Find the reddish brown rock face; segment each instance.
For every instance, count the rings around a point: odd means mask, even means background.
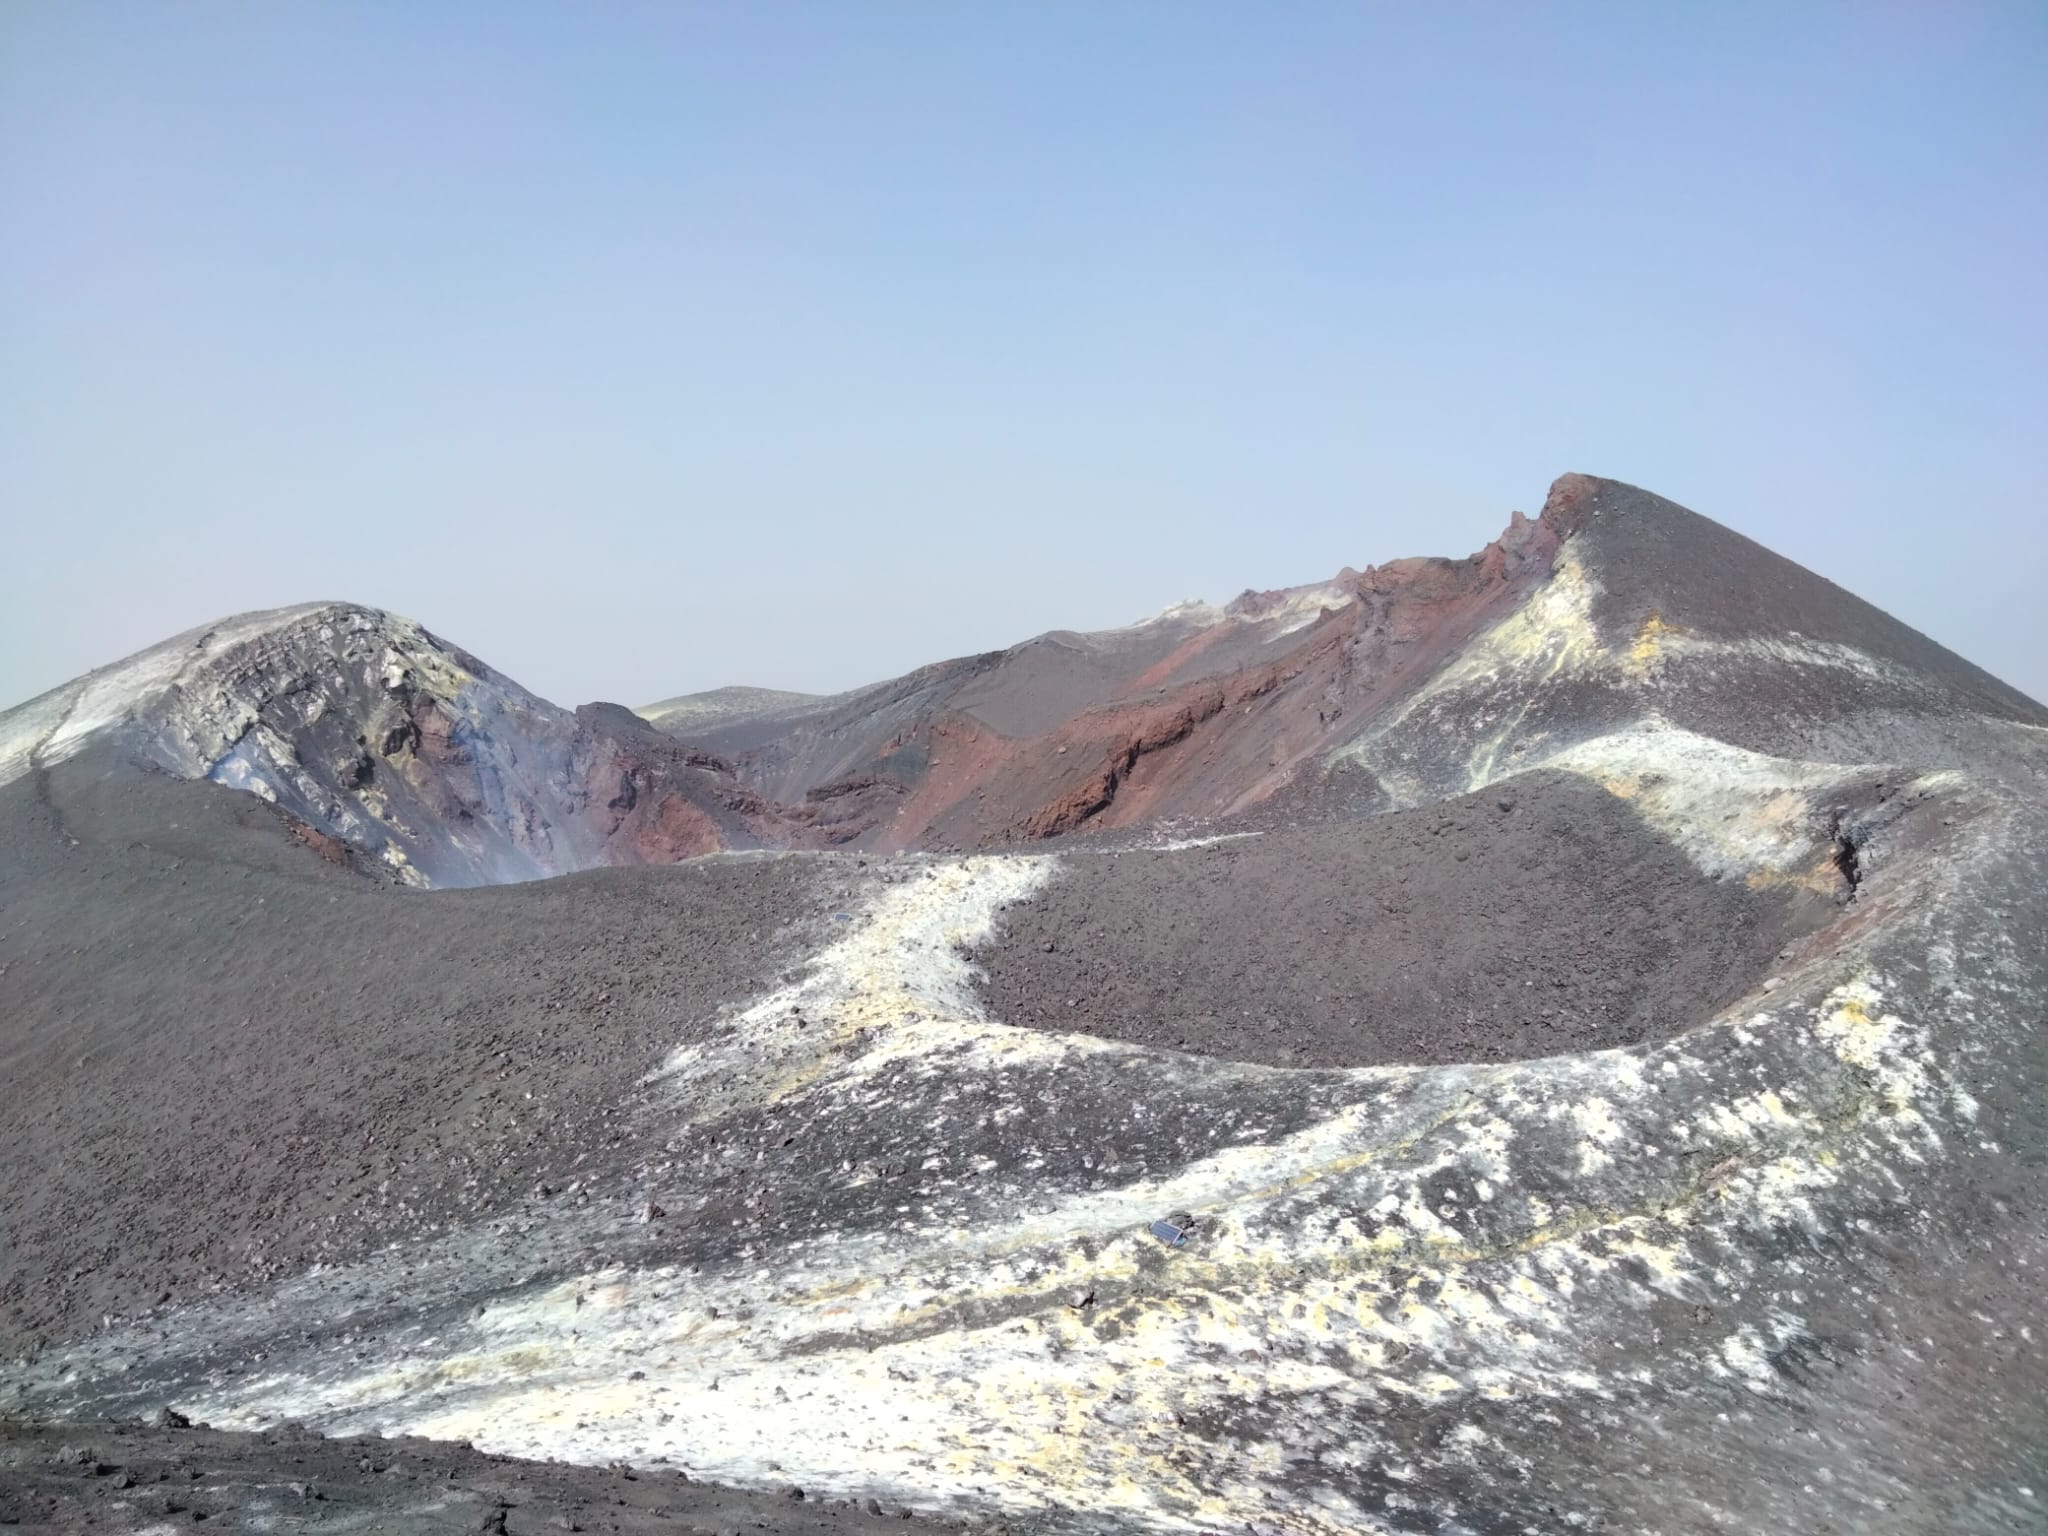
[[[1424,679],[1478,629],[1502,616],[1548,576],[1561,543],[1577,524],[1577,485],[1561,482],[1542,518],[1516,517],[1501,538],[1466,560],[1408,559],[1341,574],[1327,586],[1245,594],[1227,608],[1095,636],[1048,636],[993,656],[948,663],[764,730],[754,721],[712,729],[707,744],[730,752],[737,778],[816,805],[845,802],[831,840],[884,849],[976,847],[1242,813],[1313,771],[1314,760]],[[819,845],[798,832],[796,845]]]
[[[337,838],[313,828],[298,818],[286,812],[278,812],[288,833],[295,841],[317,853],[328,862],[339,867],[348,867],[350,863],[350,851],[348,846]]]
[[[663,798],[653,816],[631,830],[629,847],[635,857],[616,861],[638,863],[669,863],[721,850],[725,844],[715,823],[709,816],[679,795],[671,794]]]

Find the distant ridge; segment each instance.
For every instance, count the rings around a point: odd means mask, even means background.
[[[174,773],[242,787],[412,883],[470,885],[752,848],[975,849],[1150,827],[1219,824],[1276,805],[1333,796],[1355,814],[1462,792],[1535,746],[1546,752],[1647,714],[1771,755],[1867,759],[1943,752],[1964,718],[2048,724],[2048,710],[1850,593],[1708,519],[1622,483],[1573,474],[1557,479],[1538,518],[1516,513],[1498,540],[1465,559],[1402,558],[1303,586],[1242,594],[1224,607],[1186,602],[1130,627],[1091,633],[1059,631],[833,696],[739,685],[679,696],[631,712],[608,704],[568,710],[540,698],[410,620],[343,602],[239,616],[183,635],[0,715],[0,779],[99,744]]]
[[[635,713],[663,730],[679,734],[775,710],[795,709],[821,701],[830,696],[767,688],[732,685],[680,696],[636,708]]]

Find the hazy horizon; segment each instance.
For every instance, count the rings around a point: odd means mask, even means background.
[[[758,9],[196,5],[16,6],[0,24],[0,475],[12,584],[0,631],[0,709],[225,613],[335,597],[404,612],[557,703],[649,701],[734,683],[828,693],[1052,630],[1115,627],[1184,599],[1302,583],[1409,554],[1467,555],[1570,469],[1639,483],[1804,563],[2039,699],[2048,695],[2048,535],[2048,12],[2022,5],[1654,13],[1626,6],[1305,9],[1256,19],[1219,6]]]

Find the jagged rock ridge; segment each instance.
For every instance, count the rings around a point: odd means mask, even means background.
[[[242,787],[412,881],[459,886],[751,848],[967,849],[1018,845],[1085,832],[1212,823],[1335,788],[1352,804],[1388,809],[1469,785],[1415,766],[1480,717],[1473,710],[1389,755],[1385,739],[1406,740],[1418,696],[1454,685],[1461,648],[1544,592],[1546,611],[1524,613],[1532,644],[1565,648],[1530,677],[1519,728],[1535,736],[1551,711],[1576,721],[1633,714],[1651,692],[1665,717],[1748,747],[1797,755],[1801,744],[1784,730],[1759,730],[1745,675],[1766,674],[1780,722],[1863,719],[1878,736],[1960,701],[1997,719],[2039,720],[2039,707],[1857,599],[1703,518],[1612,483],[1565,476],[1536,520],[1517,514],[1500,539],[1466,560],[1404,559],[1308,587],[1244,595],[1223,609],[1191,603],[1123,631],[1050,634],[1005,651],[944,662],[850,694],[821,698],[757,689],[720,690],[632,713],[608,704],[563,711],[408,620],[343,603],[243,616],[174,641],[0,717],[0,739],[15,758],[59,756],[109,728],[165,770]]]

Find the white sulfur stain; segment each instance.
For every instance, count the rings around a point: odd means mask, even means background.
[[[1263,637],[1270,642],[1313,624],[1325,610],[1337,610],[1358,600],[1355,588],[1347,583],[1332,582],[1289,589],[1263,597],[1254,604],[1243,606],[1243,598],[1224,607],[1193,597],[1169,605],[1152,616],[1117,630],[1097,631],[1081,639],[1105,639],[1156,626],[1169,624],[1205,628],[1233,621],[1270,631]]]
[[[1055,857],[986,856],[926,865],[896,885],[883,885],[841,938],[815,955],[802,979],[777,989],[725,1021],[722,1040],[678,1047],[650,1078],[667,1085],[696,1120],[710,1119],[736,1102],[773,1102],[822,1083],[843,1093],[893,1068],[927,1076],[941,1064],[951,1073],[1000,1059],[1018,1061],[1133,1049],[1083,1035],[1066,1036],[991,1024],[974,994],[970,949],[991,937],[999,908],[1028,898],[1058,867]]]
[[[1166,840],[1155,844],[1149,844],[1148,848],[1155,851],[1172,852],[1217,845],[1234,841],[1257,838],[1264,834],[1256,831],[1246,831]]]
[[[1610,1166],[1613,1161],[1611,1149],[1621,1137],[1622,1131],[1613,1114],[1613,1105],[1603,1097],[1594,1095],[1566,1107],[1566,1112],[1575,1124],[1582,1138],[1579,1148],[1578,1172],[1582,1175],[1590,1175]]]
[[[1686,630],[1660,624],[1652,639],[1639,639],[1634,649],[1637,653],[1653,645],[1657,662],[1669,656],[1719,661],[1734,658],[1767,663],[1782,668],[1806,668],[1848,673],[1861,679],[1905,686],[1924,685],[1925,678],[1909,668],[1838,642],[1816,640],[1794,632],[1769,637],[1755,636],[1732,640],[1698,635]]]
[[[1268,644],[1313,625],[1328,612],[1343,608],[1356,601],[1356,592],[1348,587],[1330,584],[1296,590],[1280,606],[1259,612],[1255,617],[1247,616],[1247,620],[1267,630],[1263,640]]]
[[[1710,876],[1791,879],[1811,873],[1818,883],[1824,873],[1812,868],[1824,857],[1811,809],[1811,794],[1856,774],[1855,766],[1793,762],[1753,753],[1676,727],[1655,717],[1526,763],[1525,769],[1561,770],[1581,774],[1629,802],[1641,817]]]
[[[37,764],[49,766],[75,755],[97,736],[132,719],[176,687],[225,648],[253,640],[321,610],[322,604],[311,604],[238,615],[180,635],[98,670],[0,715],[0,785],[21,777]]]
[[[36,765],[40,748],[63,723],[78,689],[75,684],[51,692],[0,714],[0,785],[10,783],[30,773]]]
[[[1568,544],[1559,551],[1550,579],[1523,603],[1466,646],[1386,723],[1392,729],[1426,708],[1434,709],[1447,695],[1478,686],[1496,686],[1512,677],[1539,681],[1576,674],[1592,668],[1605,653],[1591,611],[1600,588],[1576,550]]]
[[[1766,1345],[1755,1327],[1746,1325],[1738,1329],[1723,1342],[1720,1352],[1720,1362],[1725,1371],[1739,1377],[1752,1391],[1767,1391],[1772,1384],[1773,1372]]]

